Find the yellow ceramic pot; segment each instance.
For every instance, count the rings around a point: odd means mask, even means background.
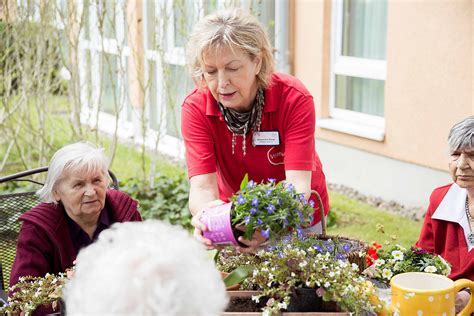
[[[455,316],[455,298],[457,293],[464,288],[470,288],[474,294],[474,282],[466,279],[458,280],[454,282],[448,278],[440,275],[418,272],[401,273],[395,276],[391,280],[391,307],[395,314],[410,316]],[[471,297],[467,305],[458,315],[470,315],[474,310],[474,301]]]

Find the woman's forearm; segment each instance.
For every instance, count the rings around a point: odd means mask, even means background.
[[[217,183],[217,177],[216,173],[210,173],[212,174],[207,174],[195,176],[190,179],[189,209],[192,215],[194,215],[204,208],[223,203],[219,199],[219,195]]]

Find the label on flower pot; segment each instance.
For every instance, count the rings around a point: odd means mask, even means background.
[[[232,202],[224,204],[202,210],[200,219],[206,226],[208,230],[203,232],[203,236],[213,242],[213,244],[223,246],[238,246],[238,243],[235,238],[233,232],[231,224],[230,211],[231,213]]]

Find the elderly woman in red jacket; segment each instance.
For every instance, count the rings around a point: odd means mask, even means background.
[[[430,203],[417,245],[429,251],[440,255],[452,264],[451,279],[465,278],[474,280],[474,232],[474,116],[470,116],[453,126],[449,134],[448,141],[450,154],[449,163],[449,170],[453,183],[435,189],[430,198]],[[457,295],[459,306],[467,304],[469,293],[464,291]]]
[[[141,221],[141,217],[137,209],[137,202],[124,193],[108,188],[109,181],[108,172],[108,162],[102,150],[85,143],[75,143],[63,147],[55,153],[50,163],[46,181],[42,189],[37,192],[42,202],[20,217],[22,223],[17,244],[17,250],[10,277],[10,285],[16,284],[21,276],[43,276],[47,273],[59,273],[72,266],[80,249],[92,243],[102,231],[109,228],[114,222]],[[50,312],[41,307],[36,314],[43,314]]]

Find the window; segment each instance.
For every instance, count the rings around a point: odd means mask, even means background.
[[[372,1],[368,0],[333,0],[332,36],[332,60],[331,77],[330,120],[321,120],[319,126],[377,140],[384,140],[384,104],[386,69],[387,1],[383,0]]]
[[[114,133],[116,126],[120,124],[117,130],[119,137],[133,137],[137,141],[145,141],[147,145],[155,146],[159,143],[159,149],[177,157],[184,157],[184,151],[180,130],[180,115],[181,105],[185,96],[195,86],[185,67],[185,44],[194,25],[199,18],[221,8],[232,7],[241,7],[254,13],[266,26],[273,42],[287,34],[281,31],[287,24],[287,18],[276,17],[277,5],[272,1],[250,0],[145,0],[140,2],[141,10],[134,11],[133,6],[138,5],[125,0],[76,0],[84,13],[80,39],[79,51],[81,99],[84,121],[107,132]],[[141,33],[127,24],[133,12],[139,12],[143,28]],[[134,69],[132,63],[137,59],[143,63],[143,74],[139,75],[140,81],[138,86],[133,78]],[[136,94],[145,99],[135,105],[130,99],[138,100]],[[136,58],[133,49],[144,47]],[[284,12],[285,6],[280,4],[280,11]],[[138,34],[142,37],[132,37]],[[135,93],[139,88],[141,93]],[[288,50],[283,46],[282,51]]]

